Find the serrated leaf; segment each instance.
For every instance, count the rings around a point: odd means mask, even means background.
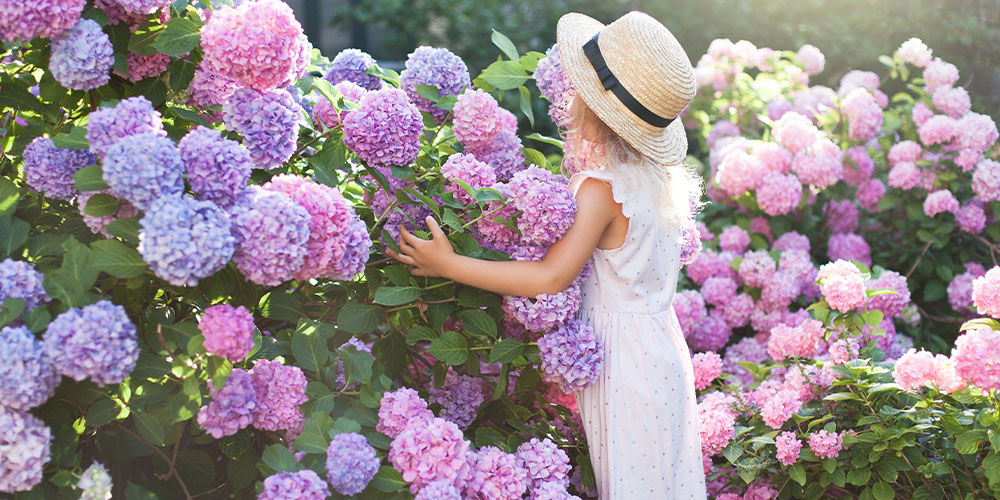
[[[151,46],[159,52],[168,55],[181,55],[190,52],[198,46],[201,35],[199,26],[189,19],[184,17],[174,17],[167,24],[165,29],[160,32]]]
[[[412,327],[407,331],[406,344],[412,346],[418,342],[424,340],[428,340],[432,341],[439,336],[432,329],[422,325],[417,325]]]
[[[98,165],[90,165],[82,168],[73,175],[74,181],[74,187],[79,190],[84,192],[93,191],[100,191],[108,189],[109,187],[102,177],[102,168]]]
[[[466,332],[477,335],[482,335],[494,338],[497,336],[497,324],[491,316],[482,310],[464,310],[457,313],[457,318],[462,322],[463,328]]]
[[[490,363],[507,363],[511,362],[518,357],[524,352],[524,344],[520,341],[512,338],[508,338],[502,340],[494,346],[490,353]]]
[[[142,411],[132,413],[137,431],[145,440],[154,445],[160,446],[164,445],[165,439],[163,427],[159,420],[150,416]]]
[[[118,278],[127,279],[141,275],[148,267],[136,249],[127,246],[116,240],[97,240],[91,244],[95,256],[93,265],[98,269]]]
[[[499,90],[513,90],[524,84],[530,77],[518,61],[496,61],[489,66],[479,75],[482,79]]]
[[[403,287],[396,287],[384,286],[376,289],[374,300],[375,303],[387,306],[398,306],[412,302],[421,296],[421,288],[407,286]]]
[[[337,321],[338,327],[350,333],[358,334],[369,333],[377,326],[381,318],[382,309],[377,306],[347,302],[341,309],[338,314]]]
[[[520,56],[513,42],[508,37],[493,28],[491,38],[492,43],[500,49],[507,57],[513,61],[520,61]]]
[[[447,331],[438,338],[432,341],[428,349],[428,353],[447,365],[456,366],[463,364],[468,358],[469,353],[466,339],[459,332]]]
[[[889,483],[882,481],[878,481],[873,485],[872,490],[875,500],[893,500],[895,497],[895,492]]]

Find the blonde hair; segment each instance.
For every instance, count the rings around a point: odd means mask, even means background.
[[[563,135],[567,152],[589,151],[590,156],[594,156],[594,147],[586,148],[583,128],[589,123],[594,129],[593,145],[603,147],[603,162],[599,165],[587,160],[587,166],[581,166],[579,160],[573,161],[576,169],[587,169],[600,168],[613,174],[616,181],[625,183],[618,187],[627,193],[650,189],[654,190],[654,197],[662,221],[669,225],[681,225],[702,209],[703,179],[692,166],[684,163],[673,165],[662,165],[640,152],[601,120],[578,94],[573,100],[570,107],[570,127]]]

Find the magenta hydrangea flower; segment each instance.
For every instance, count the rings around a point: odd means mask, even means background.
[[[263,491],[257,496],[257,500],[325,500],[329,495],[329,490],[326,483],[312,469],[304,469],[297,472],[284,472],[275,474],[266,478],[263,482]]]
[[[936,56],[931,62],[927,64],[923,71],[923,76],[927,90],[942,86],[950,86],[955,84],[959,78],[959,72],[956,66],[943,60]]]
[[[153,134],[159,136],[166,136],[162,123],[160,113],[154,109],[150,101],[141,95],[120,101],[114,108],[103,108],[90,113],[86,136],[91,150],[99,159],[104,160],[109,149],[120,139],[125,137],[143,134]]]
[[[354,48],[347,48],[338,53],[332,61],[324,79],[335,85],[345,81],[349,81],[366,90],[372,91],[381,89],[383,85],[382,79],[376,75],[367,73],[367,70],[377,64],[374,58],[365,52]]]
[[[697,290],[683,290],[675,294],[672,306],[678,319],[679,324],[682,331],[686,337],[693,334],[707,314],[704,298]]]
[[[821,133],[811,121],[806,117],[796,112],[788,112],[783,115],[775,123],[772,132],[775,139],[779,144],[788,150],[793,154],[797,154],[808,147],[821,138]]]
[[[467,493],[484,500],[521,500],[527,488],[526,470],[519,465],[517,456],[505,452],[494,446],[485,446],[475,454],[476,460],[472,470],[472,474],[466,489]]]
[[[856,198],[861,207],[871,212],[877,212],[879,203],[886,193],[886,188],[882,181],[878,179],[870,179],[860,184],[856,192]]]
[[[702,249],[702,233],[693,218],[689,218],[681,223],[680,249],[679,262],[682,267],[691,264],[700,253]]]
[[[918,127],[918,134],[921,141],[925,146],[929,146],[940,143],[945,143],[949,142],[956,136],[958,127],[956,120],[946,115],[935,115]]]
[[[38,0],[34,1],[19,1],[5,2],[1,8],[4,14],[0,18],[0,41],[7,42],[27,42],[37,37],[50,38],[61,34],[75,24],[79,19],[85,5],[86,0]]]
[[[976,199],[984,203],[995,201],[1000,201],[1000,162],[995,161],[988,159],[984,159],[977,164],[973,173],[972,180],[972,188]]]
[[[810,44],[805,44],[799,48],[796,54],[801,62],[802,62],[807,73],[811,75],[817,74],[823,71],[825,64],[825,57],[821,51],[816,47]]]
[[[108,24],[113,26],[122,23],[127,24],[133,33],[137,30],[140,25],[147,20],[147,14],[155,12],[156,9],[148,13],[140,11],[131,11],[126,9],[125,4],[132,2],[129,0],[122,1],[118,0],[95,0],[93,5],[106,13],[108,17]],[[170,17],[170,12],[168,6],[170,0],[155,0],[161,6],[161,10],[158,21],[162,24],[166,24]]]
[[[168,6],[170,2],[167,0],[113,0],[124,10],[130,13],[148,15]]]
[[[778,172],[784,174],[789,172],[793,157],[792,153],[776,142],[770,142],[754,141],[751,145],[751,150],[766,170],[770,172]]]
[[[567,487],[553,482],[541,483],[537,488],[530,489],[530,494],[527,500],[580,500],[579,496],[568,494]]]
[[[456,138],[465,146],[473,149],[487,147],[491,144],[502,129],[499,110],[499,105],[493,96],[479,89],[469,89],[459,95],[452,111],[454,116],[453,131]]]
[[[468,148],[467,152],[472,154],[478,159],[490,165],[494,170],[499,181],[504,182],[510,181],[515,174],[526,169],[521,140],[513,130],[502,129],[488,146],[480,148]]]
[[[461,491],[450,482],[443,480],[438,480],[430,483],[420,489],[414,500],[462,500]]]
[[[286,194],[309,214],[309,234],[304,261],[301,266],[293,275],[298,280],[327,276],[336,279],[350,279],[364,270],[371,244],[366,225],[356,214],[352,206],[338,190],[303,177],[290,174],[279,174],[263,185],[262,189]]]
[[[448,372],[442,387],[428,387],[428,402],[438,404],[442,407],[439,416],[453,422],[460,428],[464,430],[475,420],[478,410],[484,399],[482,387],[478,378],[458,374],[454,372]]]
[[[523,443],[517,448],[516,455],[517,463],[526,473],[525,482],[528,486],[529,491],[539,488],[545,483],[560,485],[564,488],[569,484],[570,465],[568,455],[553,442],[547,438],[540,440],[534,437]]]
[[[106,84],[110,78],[110,69],[114,61],[114,51],[109,37],[102,30],[99,24],[89,19],[81,19],[71,27],[52,39],[49,70],[55,80],[65,87],[74,90],[90,90]]]
[[[820,188],[831,186],[839,180],[842,174],[843,166],[843,151],[835,144],[826,137],[815,141],[808,147],[797,153],[793,159],[792,168],[803,184],[809,184]]]
[[[790,466],[797,461],[802,446],[802,442],[796,436],[794,432],[784,431],[774,438],[777,450],[777,458],[780,463],[786,466]]]
[[[1000,267],[993,267],[982,276],[975,279],[973,283],[972,301],[976,307],[979,314],[983,314],[995,318],[1000,319]]]
[[[438,124],[442,122],[448,113],[448,111],[436,106],[433,102],[419,95],[416,90],[416,85],[434,85],[438,90],[439,96],[451,95],[456,96],[471,85],[468,69],[462,59],[447,49],[421,46],[409,54],[405,64],[405,68],[400,74],[400,86],[405,92],[411,102],[415,103],[419,110],[430,113]]]
[[[783,234],[775,240],[771,247],[775,250],[785,251],[792,250],[801,250],[807,253],[810,251],[810,243],[808,237],[795,231],[790,231]]]
[[[0,407],[6,407],[11,410],[26,411],[43,403],[52,395],[60,380],[60,376],[42,343],[25,326],[8,326],[0,330]]]
[[[737,254],[741,254],[745,252],[751,241],[749,234],[743,228],[734,225],[728,227],[719,234],[719,243],[720,247],[723,251],[730,252]]]
[[[905,62],[912,64],[918,67],[924,67],[932,61],[932,50],[918,38],[913,37],[909,39],[901,44],[897,51],[898,56]]]
[[[301,109],[286,89],[276,89],[265,91],[257,91],[250,88],[240,88],[235,91],[223,107],[226,128],[240,134],[243,138],[243,144],[249,151],[255,165],[259,168],[273,168],[287,161],[294,153],[299,132],[299,120]]]
[[[300,76],[308,62],[311,48],[291,8],[281,0],[256,0],[231,8],[216,9],[201,31],[201,44],[204,54],[202,63],[207,70],[234,80],[244,86],[261,91],[265,91],[285,86],[290,81]]]
[[[909,162],[899,162],[891,168],[887,178],[889,186],[897,189],[908,190],[912,189],[920,183],[922,175],[921,169],[913,163]]]
[[[156,276],[176,286],[194,286],[203,278],[210,276],[224,267],[233,256],[235,241],[231,231],[230,216],[212,202],[196,200],[188,195],[156,199],[139,222],[140,226],[138,250]]]
[[[832,232],[851,232],[857,229],[860,214],[856,205],[850,200],[829,200],[824,206],[824,213],[826,220],[826,226]]]
[[[493,186],[496,182],[496,174],[491,166],[478,160],[472,154],[455,154],[450,156],[440,169],[442,177],[449,181],[461,180],[474,189],[479,189]],[[454,182],[446,182],[447,191],[453,193],[460,202],[466,205],[471,204],[475,201],[471,195],[467,193],[463,187]]]
[[[388,455],[388,460],[401,474],[404,481],[410,484],[410,492],[415,493],[425,486],[436,481],[445,481],[463,490],[471,476],[476,459],[475,453],[470,450],[470,445],[457,425],[442,418],[435,417],[428,420],[413,420],[392,441]]]
[[[315,122],[323,124],[326,128],[335,128],[340,126],[346,118],[353,111],[349,110],[338,110],[332,102],[321,95],[313,109],[312,116]],[[343,97],[345,102],[351,102],[358,103],[368,91],[350,81],[344,80],[333,87],[338,90]]]
[[[820,291],[832,308],[842,312],[847,312],[864,304],[866,299],[864,278],[859,269],[853,264],[844,260],[838,260],[821,266],[817,278],[820,282]]]
[[[236,236],[236,246],[233,259],[240,271],[252,282],[266,286],[274,286],[290,279],[302,267],[310,235],[309,227],[310,213],[284,193],[265,190],[257,186],[250,186],[242,202],[233,209],[233,231]]]
[[[124,308],[107,300],[103,300],[81,308],[71,308],[58,316],[49,324],[43,337],[46,351],[59,372],[78,381],[89,379],[101,387],[122,382],[131,372],[137,362],[139,351],[135,327],[128,317]]]
[[[709,386],[711,382],[720,376],[723,370],[723,362],[721,357],[715,352],[703,352],[692,355],[692,363],[695,381],[694,384],[696,390],[702,390]]]
[[[335,491],[342,495],[355,495],[363,491],[379,469],[380,461],[376,454],[376,450],[369,444],[363,435],[352,432],[335,435],[328,446],[326,457],[326,465],[327,479]]]
[[[200,409],[197,415],[198,424],[210,435],[217,439],[234,434],[253,423],[253,416],[257,406],[257,395],[254,388],[252,375],[240,368],[234,368],[221,389],[217,389],[210,380],[208,385],[212,400]]]
[[[592,328],[578,320],[571,319],[544,335],[537,341],[540,351],[543,379],[557,384],[563,392],[570,393],[582,390],[597,379],[603,369],[604,353],[603,341],[597,337]]]
[[[514,229],[503,223],[496,220],[508,221],[516,214],[517,210],[513,203],[508,203],[501,209],[501,205],[506,201],[494,201],[485,203],[484,210],[492,215],[478,220],[477,227],[481,237],[480,244],[512,254],[516,245],[520,240],[520,236]],[[508,191],[506,184],[498,183],[491,186],[507,198]]]
[[[698,254],[691,263],[686,266],[687,277],[697,284],[701,284],[708,278],[712,276],[728,276],[734,278],[736,277],[736,271],[731,268],[730,262],[736,256],[729,252],[717,253],[710,249],[706,249]]]
[[[548,112],[553,122],[559,127],[566,128],[569,124],[570,116],[569,112],[572,101],[576,94],[576,90],[562,66],[557,43],[545,51],[545,57],[540,60],[534,73],[535,81],[542,96],[551,102]]]
[[[521,212],[517,222],[518,228],[522,235],[522,244],[550,245],[559,240],[573,223],[577,207],[575,199],[568,188],[568,183],[565,178],[557,176],[540,167],[532,166],[525,170],[515,173],[507,185],[510,197],[517,209]]]
[[[115,69],[115,73],[133,82],[137,82],[147,78],[155,77],[161,75],[167,68],[170,62],[170,56],[160,53],[155,53],[149,56],[145,56],[130,52],[127,57],[127,73],[123,74]]]
[[[950,191],[946,189],[942,189],[931,193],[925,199],[923,205],[924,213],[929,217],[933,217],[941,213],[954,213],[958,211],[959,207],[959,202]]]
[[[204,337],[204,348],[208,353],[225,358],[235,363],[243,360],[247,355],[253,346],[253,334],[255,327],[252,313],[242,306],[233,307],[229,304],[219,304],[205,309],[199,320],[198,327]]]
[[[951,359],[957,375],[975,386],[986,391],[1000,389],[1000,331],[993,330],[987,327],[968,330],[956,339],[955,346],[951,354]]]
[[[771,329],[767,347],[768,353],[774,361],[781,361],[789,357],[810,358],[816,354],[818,342],[822,340],[823,331],[822,322],[810,319],[795,327],[780,324]]]
[[[816,456],[822,459],[827,458],[836,458],[839,454],[842,448],[842,434],[835,432],[831,433],[825,430],[820,430],[809,434],[808,444],[810,448]]]
[[[882,107],[877,103],[872,92],[863,88],[854,88],[842,101],[841,108],[848,121],[849,131],[848,137],[853,140],[864,142],[876,137],[883,121]]]
[[[43,469],[50,459],[50,449],[51,431],[43,422],[29,413],[15,411],[0,404],[0,456],[5,457],[0,463],[0,492],[11,493],[30,490],[42,480]]]
[[[886,317],[896,318],[900,316],[905,308],[910,304],[910,291],[907,285],[907,278],[894,271],[886,270],[881,273],[877,279],[871,280],[867,283],[867,288],[872,290],[881,289],[891,289],[897,292],[893,294],[878,295],[868,299],[868,306],[872,309],[882,311]]]
[[[705,302],[714,306],[722,307],[727,303],[734,299],[737,293],[738,284],[732,278],[724,276],[716,276],[707,279],[702,285],[701,290],[701,294]]]
[[[764,175],[756,191],[756,199],[758,204],[765,213],[772,216],[782,215],[792,212],[798,205],[802,197],[802,185],[794,174],[784,175],[779,172],[773,171]]]
[[[721,391],[713,391],[703,396],[702,401],[698,403],[702,455],[710,457],[720,452],[735,437],[735,422],[738,415],[731,405],[736,402],[736,397]]]
[[[854,233],[837,233],[830,236],[828,243],[828,248],[827,255],[832,260],[856,260],[870,266],[872,264],[870,247],[861,235]]]
[[[765,424],[774,429],[780,429],[787,420],[801,409],[802,405],[802,401],[799,397],[796,391],[787,389],[780,389],[762,402],[761,403],[761,416]]]
[[[183,175],[184,165],[176,147],[170,139],[150,133],[129,136],[119,139],[107,152],[103,165],[102,175],[114,196],[125,199],[141,210],[149,210],[155,201],[162,198],[179,198],[184,189]]]
[[[297,429],[302,425],[304,418],[298,406],[307,401],[306,390],[307,381],[301,369],[295,366],[283,365],[277,361],[263,359],[255,361],[253,368],[248,372],[252,375],[254,389],[257,395],[257,405],[254,410],[253,425],[259,429],[272,431]]]
[[[417,107],[411,104],[403,91],[393,88],[387,88],[367,93],[361,98],[358,109],[345,118],[343,122],[345,144],[363,160],[373,166],[408,165],[415,159],[419,150],[419,139],[424,126]]]
[[[23,167],[27,183],[33,189],[48,197],[68,201],[80,192],[74,187],[73,175],[84,166],[95,164],[97,159],[90,151],[58,148],[51,139],[44,137],[37,137],[24,150],[23,154],[24,160]]]
[[[754,337],[745,337],[726,348],[725,354],[723,358],[723,368],[724,372],[734,375],[739,383],[747,387],[754,382],[754,377],[747,369],[737,362],[744,361],[752,363],[759,364],[769,359],[766,346],[760,342]]]
[[[733,300],[724,305],[721,310],[721,317],[730,328],[740,328],[748,324],[755,304],[752,297],[746,293],[740,293],[733,298]]]
[[[699,351],[712,351],[722,349],[728,341],[732,334],[732,330],[722,314],[717,309],[709,313],[705,319],[698,325],[696,330],[691,334],[687,335],[686,338],[691,349]]]
[[[382,396],[378,413],[379,419],[375,429],[391,438],[396,438],[411,421],[434,419],[433,413],[427,409],[427,402],[423,400],[415,390],[406,387],[402,387],[394,392],[387,392]]]
[[[187,180],[196,199],[210,201],[223,208],[231,207],[246,187],[253,165],[253,161],[249,152],[237,142],[224,138],[219,131],[206,127],[199,126],[188,133],[178,144],[178,150],[186,168]]]

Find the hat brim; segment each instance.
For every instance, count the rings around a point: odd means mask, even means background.
[[[664,128],[650,125],[635,115],[611,92],[605,90],[595,70],[583,51],[584,44],[606,26],[602,23],[581,13],[568,13],[561,17],[557,25],[557,41],[562,66],[575,87],[578,94],[602,121],[641,153],[662,165],[675,165],[681,163],[687,155],[688,143],[682,121],[679,117]]]

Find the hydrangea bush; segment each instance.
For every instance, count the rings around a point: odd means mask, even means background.
[[[587,168],[588,149],[549,155],[562,141],[519,129],[518,117],[501,105],[505,91],[521,98],[518,112],[534,126],[533,99],[548,100],[550,119],[564,127],[574,91],[555,50],[522,53],[499,32],[492,40],[504,55],[476,76],[447,48],[417,47],[399,75],[355,48],[329,58],[313,49],[282,1],[48,0],[13,10],[13,24],[0,23],[0,152],[0,306],[1,455],[0,492],[20,498],[158,498],[565,499],[597,497],[581,420],[572,392],[593,383],[603,367],[603,346],[590,329],[574,319],[586,270],[564,293],[507,298],[438,278],[415,277],[386,256],[402,224],[425,238],[424,216],[438,219],[459,254],[494,260],[538,260],[573,222],[576,206],[561,169]],[[858,496],[883,500],[890,491],[926,499],[998,490],[996,447],[999,325],[989,318],[969,322],[948,356],[943,353],[961,322],[977,314],[997,317],[1000,274],[993,259],[1000,171],[993,123],[973,112],[957,83],[957,69],[909,41],[890,61],[890,76],[913,86],[888,98],[876,74],[851,73],[837,90],[806,86],[826,63],[817,46],[786,53],[719,41],[698,67],[703,91],[683,116],[706,167],[712,204],[701,223],[688,221],[683,253],[688,266],[674,307],[694,355],[706,472],[718,498]],[[913,66],[925,68],[922,80],[908,79]]]

